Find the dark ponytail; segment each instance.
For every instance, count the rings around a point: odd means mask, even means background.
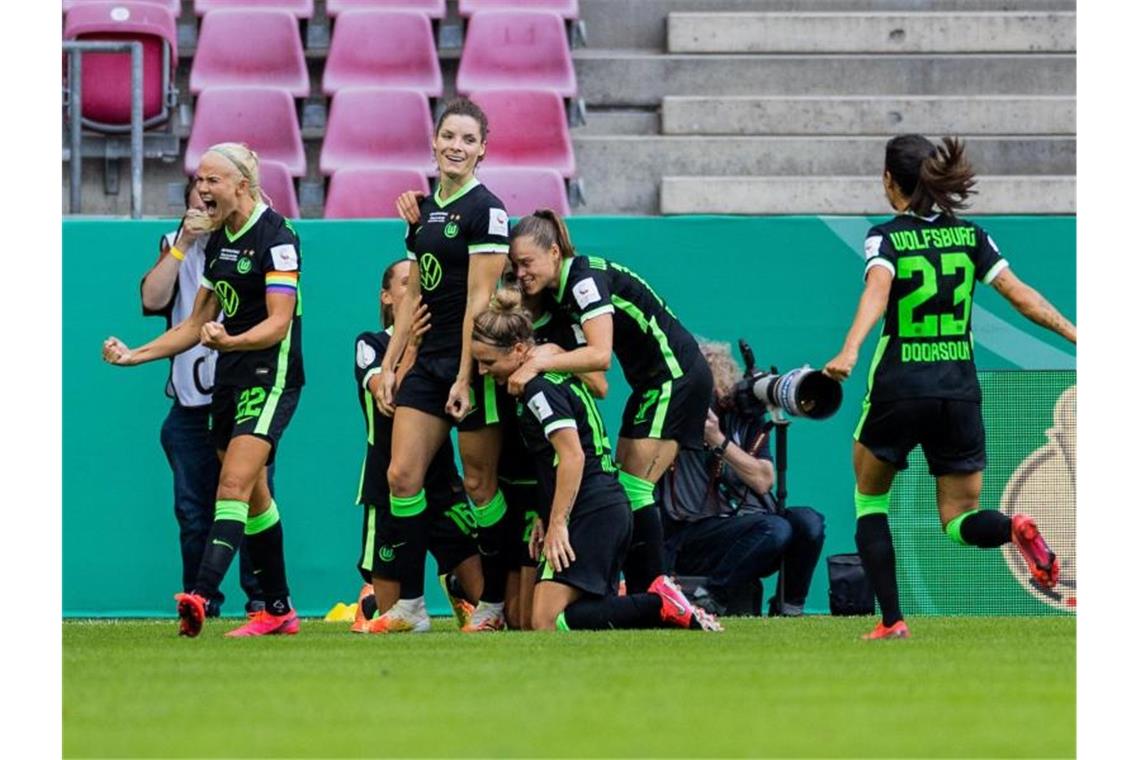
[[[547,250],[557,243],[562,258],[569,258],[574,255],[574,251],[565,222],[553,210],[545,208],[537,210],[532,214],[522,218],[512,227],[510,234],[511,242],[520,237],[532,237],[536,245]]]
[[[974,171],[964,152],[964,144],[956,137],[944,137],[938,147],[921,135],[909,134],[894,137],[887,143],[885,167],[903,194],[909,198],[909,210],[921,216],[931,215],[935,206],[951,215],[967,207],[966,200],[969,195],[977,193],[972,189],[976,183]]]
[[[395,267],[408,259],[397,259],[388,265],[384,271],[382,277],[382,291],[389,291]],[[381,303],[381,311],[382,327],[385,329],[394,324],[394,306]]]

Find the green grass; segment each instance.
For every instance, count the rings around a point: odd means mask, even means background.
[[[867,619],[729,619],[721,636],[676,630],[557,634],[513,633],[460,636],[449,621],[437,620],[432,634],[398,637],[350,635],[345,625],[305,621],[300,636],[252,640],[223,639],[233,621],[211,621],[198,640],[178,638],[174,621],[65,622],[63,626],[63,717],[65,757],[517,756],[1046,757],[1075,756],[1075,620],[1071,618],[912,618],[910,641],[861,642],[857,636],[871,626]]]

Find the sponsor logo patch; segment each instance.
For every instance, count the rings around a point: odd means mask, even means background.
[[[866,238],[864,247],[865,259],[869,260],[879,255],[882,241],[883,239],[881,235],[877,235]]]
[[[572,289],[573,294],[577,303],[580,308],[586,308],[589,304],[600,301],[601,297],[594,279],[591,277],[580,281],[575,284]]]
[[[540,423],[553,415],[553,411],[544,393],[540,391],[526,403],[528,407]]]
[[[359,368],[364,369],[371,365],[375,361],[376,355],[375,349],[364,340],[359,340],[356,349],[356,360]]]
[[[298,257],[295,247],[290,243],[271,247],[270,251],[275,270],[280,271],[294,271],[298,269]]]
[[[507,213],[504,209],[494,208],[489,209],[489,220],[488,235],[507,236],[509,232],[508,227],[508,217]]]

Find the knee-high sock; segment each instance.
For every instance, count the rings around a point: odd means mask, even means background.
[[[275,615],[283,615],[292,608],[286,575],[283,545],[283,531],[276,502],[271,500],[269,508],[266,512],[250,519],[245,526],[245,538],[252,563],[262,589],[267,611]]]
[[[654,579],[666,571],[665,561],[663,528],[659,510],[655,504],[651,503],[643,508],[635,508],[633,515],[632,537],[623,567],[627,592],[632,593],[645,592]]]
[[[509,559],[507,548],[510,539],[508,535],[509,523],[504,518],[507,511],[507,502],[501,489],[497,489],[493,497],[485,505],[473,505],[473,511],[478,529],[478,545],[481,557],[484,580],[484,587],[481,601],[491,604],[503,604],[505,599]]]
[[[638,593],[625,596],[614,596],[583,598],[571,603],[558,618],[558,630],[592,630],[654,628],[662,626],[661,613],[661,598],[655,594],[645,593]]]
[[[975,509],[960,515],[946,525],[946,532],[948,537],[960,544],[986,548],[996,548],[1010,541],[1012,532],[1012,519],[999,511],[992,509]]]
[[[858,518],[856,524],[856,544],[865,570],[870,581],[881,610],[884,624],[890,626],[903,618],[900,608],[895,565],[895,553],[886,513],[876,512]]]
[[[205,548],[194,585],[194,591],[209,600],[217,596],[219,586],[241,544],[248,516],[249,506],[247,502],[235,500],[216,500],[214,520],[207,537]]]
[[[415,600],[424,596],[424,579],[430,517],[427,508],[426,492],[422,489],[411,497],[389,496],[390,509],[394,518],[392,540],[378,549],[380,563],[390,563],[400,584],[399,599]]]

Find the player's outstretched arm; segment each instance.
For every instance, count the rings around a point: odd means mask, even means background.
[[[110,337],[103,343],[103,359],[109,363],[122,366],[131,366],[176,355],[198,344],[200,340],[203,325],[215,319],[220,311],[220,306],[213,292],[209,289],[199,287],[191,314],[184,320],[153,340],[136,349],[130,349],[117,338]]]
[[[993,281],[992,286],[1024,316],[1035,323],[1052,331],[1075,344],[1076,340],[1076,327],[1067,319],[1046,299],[1035,290],[1015,276],[1011,269],[1007,267]]]
[[[859,350],[868,333],[883,315],[888,301],[893,275],[884,267],[872,265],[867,273],[864,289],[856,313],[841,350],[835,357],[826,364],[823,371],[835,380],[843,381],[849,376],[857,360]]]

